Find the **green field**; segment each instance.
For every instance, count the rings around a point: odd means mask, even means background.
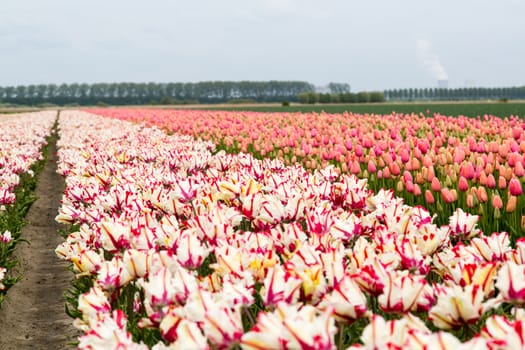
[[[226,110],[239,111],[245,110],[264,112],[314,112],[341,113],[346,111],[363,114],[365,113],[384,114],[388,114],[393,112],[406,113],[418,113],[429,114],[438,113],[449,116],[455,116],[462,115],[472,117],[482,116],[486,114],[490,114],[500,117],[507,117],[511,115],[525,117],[525,101],[523,102],[462,102],[396,103],[362,104],[336,104],[324,105],[320,104],[312,105],[300,105],[294,104],[288,107],[284,107],[279,105],[255,105],[233,106],[222,105],[218,106],[208,105],[200,107],[195,106],[196,109]]]

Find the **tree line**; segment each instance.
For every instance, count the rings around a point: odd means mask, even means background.
[[[395,101],[434,100],[450,101],[459,100],[502,100],[525,99],[525,86],[519,87],[496,87],[492,88],[480,87],[448,88],[421,88],[393,89],[384,91],[385,99],[389,101]]]
[[[270,102],[297,101],[299,93],[312,92],[316,90],[312,84],[302,81],[207,81],[209,82],[186,83],[110,83],[80,84],[76,83],[68,84],[47,84],[20,86],[0,87],[0,104],[33,105],[52,104],[59,105],[94,105],[98,104],[121,105],[160,104],[207,103],[221,103],[240,100],[259,102]]]
[[[368,92],[366,91],[362,91],[357,93],[346,92],[338,93],[324,93],[308,92],[302,93],[298,95],[298,102],[303,104],[328,103],[377,103],[385,101],[385,97],[383,92],[377,91]]]
[[[49,104],[56,105],[94,105],[98,104],[119,105],[212,103],[261,102],[297,102],[309,104],[320,103],[361,103],[390,101],[443,100],[502,100],[525,99],[525,87],[485,88],[481,87],[461,88],[413,88],[351,93],[349,84],[331,82],[324,88],[324,92],[316,92],[315,86],[305,81],[209,81],[192,83],[125,83],[63,84],[46,84],[0,87],[0,104],[7,104],[37,106]]]

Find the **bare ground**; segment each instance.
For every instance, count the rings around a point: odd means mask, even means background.
[[[0,311],[0,350],[43,349],[72,349],[76,347],[72,345],[78,335],[77,331],[72,326],[72,319],[65,314],[63,293],[70,285],[72,274],[68,269],[68,264],[58,259],[54,252],[57,245],[63,240],[56,231],[62,227],[54,221],[64,187],[63,179],[56,173],[56,146],[53,142],[49,148],[49,158],[39,177],[36,189],[37,200],[30,209],[26,217],[29,224],[22,228],[21,237],[31,243],[18,243],[15,255],[20,263],[15,273],[22,276],[21,280],[10,289]]]

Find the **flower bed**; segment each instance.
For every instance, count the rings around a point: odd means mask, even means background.
[[[331,163],[338,172],[349,173],[368,180],[368,187],[376,192],[383,188],[390,188],[409,205],[421,205],[437,215],[436,222],[443,225],[458,208],[481,217],[478,224],[485,232],[508,231],[513,241],[524,234],[525,220],[525,202],[522,197],[522,185],[525,180],[525,124],[517,116],[503,119],[487,115],[478,119],[463,117],[456,118],[439,115],[429,118],[415,114],[408,115],[398,114],[383,115],[355,114],[277,113],[136,109],[101,109],[93,111],[99,114],[125,120],[142,121],[175,132],[214,142],[218,148],[231,153],[250,152],[257,158],[269,157],[278,159],[286,165],[301,164],[311,170],[324,168]]]
[[[184,136],[168,135],[158,129],[79,112],[63,112],[60,117],[59,170],[67,185],[57,221],[72,224],[72,232],[56,251],[59,256],[72,262],[78,277],[75,324],[84,333],[78,346],[82,349],[226,349],[230,348],[261,349],[409,348],[413,349],[478,348],[508,349],[524,347],[525,261],[525,239],[512,244],[506,232],[484,235],[477,227],[478,217],[457,209],[444,226],[438,226],[425,208],[409,206],[386,189],[375,193],[367,188],[367,180],[340,173],[330,166],[310,173],[300,166],[287,166],[275,159],[258,160],[247,154],[212,153],[213,145]]]
[[[33,177],[36,164],[43,159],[42,150],[46,143],[46,138],[51,134],[51,130],[56,118],[56,112],[39,112],[35,113],[18,114],[6,116],[0,116],[0,243],[0,306],[7,290],[17,281],[17,277],[9,275],[8,271],[18,263],[11,257],[19,238],[24,216],[34,199],[31,193],[36,181]]]

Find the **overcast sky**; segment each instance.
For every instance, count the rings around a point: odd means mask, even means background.
[[[354,91],[395,88],[435,87],[438,79],[449,79],[449,87],[476,86],[525,86],[525,0],[397,0],[355,1],[351,0],[216,0],[0,0],[0,86],[43,83],[102,82],[191,82],[213,80],[305,80],[320,86],[332,81],[349,83]]]

